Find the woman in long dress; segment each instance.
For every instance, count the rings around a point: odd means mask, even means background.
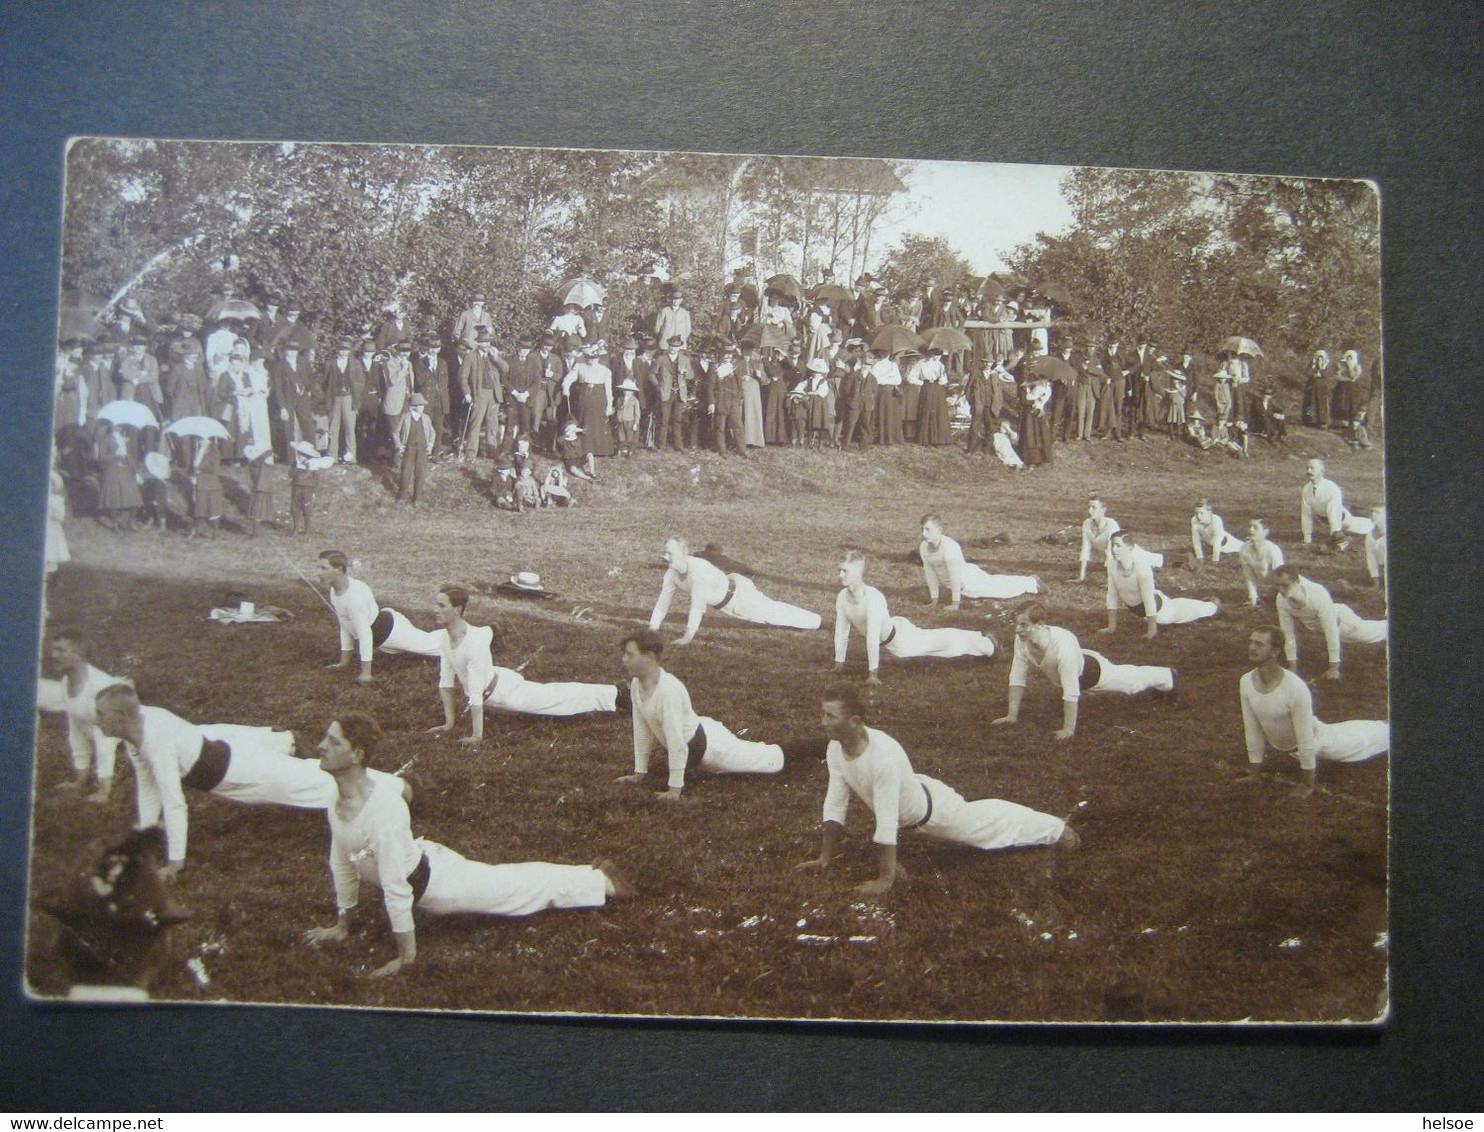
[[[921,381],[917,413],[917,441],[923,445],[937,446],[951,443],[951,425],[948,400],[948,376],[941,360],[941,351],[933,347],[919,370]]]
[[[136,476],[136,466],[129,439],[124,430],[125,426],[114,426],[104,421],[97,445],[100,484],[99,517],[103,525],[115,530],[132,530],[134,514],[143,503]]]
[[[1022,457],[1028,467],[1052,463],[1052,419],[1048,410],[1051,393],[1051,383],[1043,378],[1036,377],[1026,389],[1023,398],[1021,427]]]
[[[769,380],[757,349],[751,348],[745,350],[741,362],[743,394],[743,441],[748,448],[760,448],[765,446],[765,437],[762,394],[762,387]]]
[[[793,317],[789,309],[775,300],[779,297],[773,291],[766,291],[759,320],[763,330],[760,344],[764,348],[787,348],[795,334]]]
[[[617,452],[609,421],[614,411],[612,372],[600,359],[600,348],[589,346],[586,354],[574,369],[575,380],[570,391],[576,402],[573,408],[573,415],[582,430],[588,452],[594,456],[610,457]]]
[[[917,440],[917,424],[923,379],[922,374],[923,360],[917,356],[916,351],[909,350],[902,354],[900,363],[903,373],[901,409],[902,433],[905,440],[910,442]]]
[[[803,344],[803,356],[806,363],[814,358],[826,355],[830,344],[830,324],[818,308],[810,310],[807,320],[807,327]]]

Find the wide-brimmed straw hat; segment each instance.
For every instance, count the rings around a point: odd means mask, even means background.
[[[532,592],[543,592],[544,588],[541,582],[539,574],[533,571],[520,571],[510,576],[509,583],[516,588]]]

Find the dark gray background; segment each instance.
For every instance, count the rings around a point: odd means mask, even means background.
[[[0,179],[0,517],[9,536],[1,609],[7,645],[0,663],[0,917],[1,1109],[65,1110],[457,1107],[1478,1109],[1480,954],[1479,756],[1470,702],[1478,687],[1479,369],[1480,6],[1256,2],[1200,6],[1166,2],[1039,5],[617,2],[522,5],[425,3],[4,3],[1,90],[5,167]],[[911,1028],[514,1021],[247,1008],[66,1011],[29,1006],[18,993],[29,769],[63,138],[83,133],[200,138],[413,141],[897,156],[1374,177],[1383,193],[1394,640],[1393,1023],[1382,1032]]]

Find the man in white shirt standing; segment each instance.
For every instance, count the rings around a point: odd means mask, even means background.
[[[638,631],[622,639],[622,663],[631,680],[634,757],[634,773],[619,777],[618,782],[642,786],[648,778],[651,754],[658,744],[667,760],[667,789],[653,796],[658,800],[677,803],[682,798],[687,770],[698,770],[716,774],[776,774],[784,768],[786,755],[782,745],[742,740],[717,720],[695,714],[688,691],[680,680],[661,666],[664,641],[654,631]]]
[[[1258,666],[1241,677],[1239,687],[1250,781],[1258,780],[1268,746],[1297,755],[1304,780],[1294,793],[1305,797],[1315,792],[1317,761],[1358,762],[1386,752],[1389,748],[1389,724],[1385,721],[1359,720],[1327,725],[1314,716],[1311,690],[1297,674],[1280,664],[1287,638],[1280,628],[1262,625],[1251,633],[1248,640],[1248,657]]]
[[[1340,679],[1341,643],[1374,644],[1387,642],[1389,628],[1387,619],[1369,620],[1359,617],[1350,606],[1335,602],[1326,587],[1303,577],[1295,566],[1285,565],[1273,573],[1278,590],[1276,601],[1279,625],[1285,637],[1285,651],[1289,666],[1296,666],[1299,657],[1295,622],[1324,635],[1329,664],[1323,676],[1327,679]]]
[[[863,699],[853,687],[839,687],[824,693],[821,724],[829,743],[826,754],[829,782],[823,808],[820,855],[795,867],[800,870],[828,869],[837,855],[852,794],[859,798],[875,817],[873,842],[877,860],[877,877],[855,887],[862,896],[880,896],[889,890],[902,872],[896,857],[900,830],[916,830],[929,837],[987,851],[1022,846],[1059,846],[1070,851],[1079,847],[1080,839],[1064,820],[999,798],[967,802],[958,792],[938,780],[915,772],[902,746],[893,737],[865,725],[866,711]]]
[[[822,618],[817,613],[765,597],[748,577],[736,573],[726,574],[707,560],[690,555],[688,540],[677,536],[666,541],[664,555],[668,568],[649,622],[650,631],[658,631],[678,590],[689,595],[689,608],[685,633],[673,643],[680,645],[691,643],[698,629],[705,609],[715,608],[736,619],[774,627],[810,630],[821,628]]]
[[[1034,668],[1061,685],[1063,706],[1063,724],[1053,737],[1067,741],[1075,734],[1081,692],[1136,694],[1146,691],[1169,693],[1174,689],[1174,671],[1168,667],[1115,664],[1100,653],[1082,647],[1071,631],[1046,624],[1047,612],[1038,601],[1021,610],[1016,619],[1016,639],[1009,677],[1007,714],[992,721],[994,727],[1017,724],[1030,670]]]

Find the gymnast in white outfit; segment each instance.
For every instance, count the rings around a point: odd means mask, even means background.
[[[660,593],[649,620],[650,631],[657,631],[667,615],[677,591],[686,594],[689,600],[685,632],[674,643],[687,644],[693,641],[706,608],[713,608],[736,619],[766,626],[813,631],[821,627],[822,619],[818,613],[766,597],[746,575],[723,572],[707,560],[690,554],[688,541],[677,536],[668,539],[663,552],[667,567]]]
[[[921,519],[921,541],[918,547],[931,604],[938,604],[940,589],[947,588],[950,610],[958,610],[962,598],[1008,600],[1038,592],[1040,582],[1033,576],[991,575],[978,566],[967,562],[959,542],[944,534],[941,523],[936,515],[928,514]]]
[[[330,550],[319,554],[317,566],[320,580],[329,590],[329,602],[338,620],[341,658],[330,668],[348,668],[353,653],[358,654],[360,665],[359,682],[372,682],[372,662],[373,650],[386,654],[407,653],[437,660],[441,651],[440,633],[421,630],[402,614],[392,609],[382,609],[367,583],[348,576],[349,559],[342,551]]]
[[[660,665],[665,642],[654,630],[640,630],[621,640],[622,662],[631,679],[629,691],[632,703],[634,770],[616,781],[643,786],[648,780],[651,758],[657,746],[663,751],[668,788],[652,796],[656,801],[678,802],[682,796],[688,771],[696,770],[713,774],[774,774],[782,771],[790,750],[794,757],[823,755],[823,744],[812,740],[784,745],[742,739],[716,719],[697,715],[684,684]]]
[[[1047,624],[1045,608],[1038,601],[1018,612],[1015,629],[1016,639],[1009,677],[1007,714],[992,721],[993,727],[1017,724],[1030,672],[1036,668],[1062,688],[1063,724],[1053,737],[1065,741],[1075,735],[1081,692],[1136,694],[1146,691],[1169,692],[1174,689],[1174,672],[1169,667],[1116,664],[1100,653],[1081,647],[1076,637],[1068,630]]]
[[[900,830],[914,830],[925,836],[988,851],[1023,846],[1057,846],[1076,850],[1081,839],[1062,819],[1001,798],[969,801],[944,782],[915,772],[901,744],[884,732],[865,726],[865,705],[856,688],[839,687],[823,693],[822,727],[829,740],[826,756],[829,778],[822,816],[821,850],[819,856],[796,867],[801,870],[828,869],[837,855],[852,794],[860,799],[873,815],[878,877],[855,887],[860,895],[879,895],[889,890],[898,875],[897,848]]]
[[[467,700],[472,720],[472,734],[460,741],[466,745],[478,745],[483,739],[486,708],[522,714],[562,717],[617,710],[621,690],[616,685],[569,682],[541,683],[530,681],[517,671],[493,664],[493,627],[470,625],[464,617],[470,595],[464,588],[450,585],[442,587],[434,598],[434,614],[440,626],[441,643],[439,689],[444,711],[444,724],[430,729],[431,733],[448,733],[454,730],[456,713],[455,690],[461,688]]]
[[[85,797],[88,802],[105,804],[110,796],[116,761],[116,742],[109,742],[97,731],[95,701],[96,693],[122,681],[89,664],[85,644],[75,636],[61,632],[53,636],[48,649],[49,658],[61,675],[60,679],[41,678],[38,683],[38,711],[66,713],[73,779],[60,785],[62,789],[79,790],[86,788],[91,774],[95,779],[95,789]]]
[[[469,860],[443,844],[411,835],[409,811],[401,795],[367,766],[382,736],[375,719],[362,713],[347,712],[330,724],[320,745],[319,769],[334,781],[337,796],[328,811],[331,834],[330,866],[336,895],[337,919],[333,926],[308,930],[303,938],[311,945],[345,942],[363,883],[380,888],[398,955],[371,974],[375,977],[393,976],[415,962],[417,951],[413,908],[432,915],[467,914],[523,916],[549,909],[602,907],[608,899],[632,895],[633,889],[609,860],[583,867],[539,862],[491,865]]]
[[[1253,631],[1248,638],[1248,656],[1258,666],[1240,677],[1239,688],[1250,777],[1259,776],[1268,747],[1297,755],[1304,781],[1295,792],[1305,796],[1314,792],[1318,761],[1358,762],[1383,754],[1389,749],[1389,724],[1385,721],[1358,720],[1327,724],[1314,717],[1312,693],[1301,677],[1281,664],[1286,636],[1278,627],[1264,626]]]
[[[1155,637],[1160,625],[1180,625],[1215,616],[1220,613],[1220,603],[1188,598],[1172,598],[1156,589],[1153,570],[1157,564],[1156,557],[1137,545],[1128,531],[1120,529],[1110,540],[1106,602],[1109,623],[1099,633],[1111,633],[1117,630],[1119,611],[1126,608],[1142,609],[1146,626],[1146,637]]]
[[[188,814],[186,787],[238,802],[275,804],[306,809],[326,809],[335,799],[334,781],[311,760],[294,757],[295,740],[292,732],[238,725],[195,725],[160,707],[142,706],[132,685],[116,684],[98,694],[96,702],[98,731],[124,748],[136,775],[138,830],[163,822],[166,836],[169,876],[182,868],[187,854]],[[405,784],[388,775],[400,796]]]
[[[1226,530],[1221,516],[1215,513],[1208,499],[1204,498],[1198,501],[1191,519],[1191,541],[1196,563],[1203,564],[1205,560],[1205,550],[1210,549],[1212,565],[1219,564],[1222,555],[1239,553],[1242,542]]]
[[[921,629],[904,617],[890,615],[886,599],[880,590],[866,585],[864,580],[865,558],[857,551],[848,551],[840,564],[839,575],[843,587],[837,598],[834,655],[836,672],[843,672],[852,630],[860,633],[866,644],[869,684],[879,685],[880,654],[882,649],[900,659],[922,658],[992,657],[996,651],[994,639],[980,632],[952,627]]]

